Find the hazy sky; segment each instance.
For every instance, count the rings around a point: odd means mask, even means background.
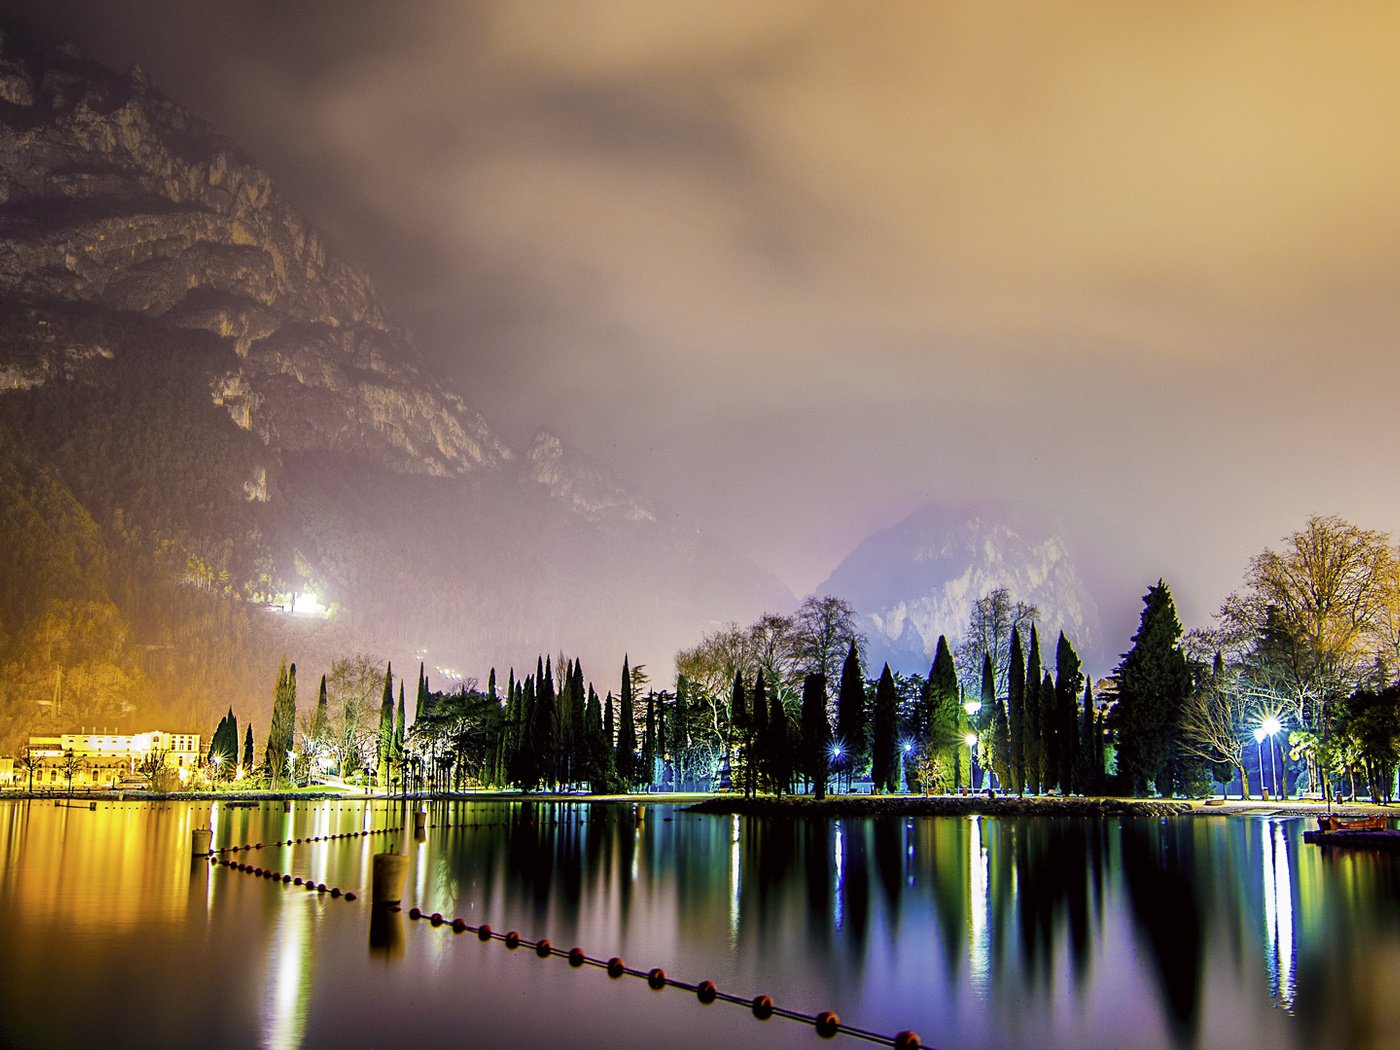
[[[545,424],[774,571],[799,593],[817,585],[860,538],[931,499],[1020,498],[1059,514],[1082,570],[1100,585],[1107,635],[1126,644],[1144,589],[1165,575],[1188,623],[1203,623],[1255,554],[1319,511],[1385,530],[1400,527],[1400,490],[1394,475],[1400,359],[1400,4],[783,2],[346,3],[7,2],[45,32],[65,28],[89,54],[119,68],[140,60],[159,87],[243,144],[338,247],[370,270],[438,373],[515,443]]]

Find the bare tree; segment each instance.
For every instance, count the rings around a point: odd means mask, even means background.
[[[72,791],[72,782],[77,772],[85,768],[86,762],[71,749],[63,750],[62,767],[68,793],[71,797]]]
[[[137,767],[137,771],[147,783],[150,789],[155,792],[167,791],[172,770],[168,767],[169,748],[152,747],[147,753]]]
[[[1183,646],[1197,671],[1193,685],[1181,713],[1181,748],[1188,755],[1213,763],[1227,764],[1239,773],[1241,780],[1241,798],[1250,797],[1245,765],[1245,754],[1251,726],[1262,718],[1265,708],[1259,697],[1251,691],[1238,663],[1227,664],[1220,649],[1207,656],[1213,639],[1210,632],[1192,631],[1184,640]]]
[[[829,595],[823,597],[811,596],[803,601],[794,618],[790,647],[797,669],[803,674],[819,673],[825,676],[829,683],[839,681],[840,667],[853,640],[859,652],[864,656],[865,638],[857,630],[856,612],[848,601]]]
[[[1026,635],[1040,612],[1036,606],[1012,599],[1009,591],[1003,587],[995,589],[975,602],[964,639],[955,652],[955,663],[959,680],[970,695],[977,695],[980,690],[984,654],[991,658],[997,696],[1004,696],[1007,688],[1010,642],[1013,629],[1019,629],[1022,635]]]
[[[328,704],[331,722],[326,742],[328,753],[333,757],[342,776],[348,776],[360,769],[373,767],[373,756],[378,737],[378,725],[384,678],[384,660],[362,652],[352,656],[333,660],[327,679]]]

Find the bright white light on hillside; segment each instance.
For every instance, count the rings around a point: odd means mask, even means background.
[[[328,610],[320,602],[317,596],[310,591],[297,594],[293,596],[291,608],[292,613],[297,615],[326,617]]]

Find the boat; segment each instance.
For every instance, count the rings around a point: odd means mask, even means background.
[[[1325,833],[1339,831],[1379,831],[1386,830],[1386,818],[1381,815],[1368,816],[1349,819],[1343,819],[1326,813],[1317,818],[1320,831]]]

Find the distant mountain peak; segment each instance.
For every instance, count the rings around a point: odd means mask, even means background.
[[[529,478],[547,488],[553,498],[566,505],[576,514],[596,524],[650,525],[658,522],[659,515],[653,503],[613,471],[564,443],[560,437],[548,428],[540,428],[535,435],[526,458]]]
[[[866,538],[839,565],[818,592],[836,594],[851,602],[862,618],[870,642],[871,662],[887,660],[903,669],[926,671],[939,635],[945,635],[954,647],[962,640],[975,601],[996,589],[1004,586],[1014,599],[1039,606],[1042,638],[1051,639],[1062,629],[1082,654],[1095,654],[1101,636],[1097,607],[1075,567],[1069,547],[1057,527],[1028,507],[990,502],[962,505],[932,501],[897,523]]]

